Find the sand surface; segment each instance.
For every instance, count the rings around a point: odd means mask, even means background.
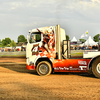
[[[85,74],[65,73],[54,73],[48,76],[38,76],[36,72],[31,70],[31,71],[26,69],[26,65],[25,64],[21,65],[20,64],[14,65],[15,64],[9,65],[9,64],[7,65],[0,65],[0,100],[100,100],[100,79],[96,78],[92,75]],[[2,58],[4,59],[0,59],[0,63],[3,62],[10,62],[21,63],[21,62],[25,63],[26,59],[24,58]]]

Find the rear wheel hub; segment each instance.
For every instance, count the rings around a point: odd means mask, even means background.
[[[41,74],[46,74],[48,71],[48,66],[46,64],[42,64],[41,66],[40,64],[39,70]]]

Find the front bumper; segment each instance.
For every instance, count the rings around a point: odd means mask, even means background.
[[[34,64],[28,65],[27,63],[27,69],[30,70],[35,70],[35,68]]]

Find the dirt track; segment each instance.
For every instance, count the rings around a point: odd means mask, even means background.
[[[13,65],[4,65],[0,66],[0,100],[100,100],[100,79],[95,78],[93,75],[83,74],[64,73],[55,73],[48,76],[43,76],[45,77],[38,76],[36,72],[34,71],[29,71],[27,70],[25,65],[15,65],[11,64]],[[6,61],[9,62],[22,62],[20,61],[25,62],[25,59],[20,60],[16,59],[10,60],[10,59],[7,61],[7,58]],[[0,61],[1,63],[3,60],[3,58],[1,62],[1,58]]]
[[[7,57],[9,58],[0,58],[0,62],[8,62],[21,63],[26,63],[26,58],[11,58]]]

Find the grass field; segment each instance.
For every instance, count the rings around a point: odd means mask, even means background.
[[[83,56],[83,52],[85,51],[82,50],[72,50],[71,52],[71,56],[73,57],[76,56],[74,57],[78,56],[76,57],[82,57]]]
[[[25,51],[23,52],[0,52],[0,57],[26,57],[26,52]],[[79,57],[82,57],[83,55],[83,50],[71,50],[71,57],[77,57],[75,56]]]
[[[25,57],[26,56],[26,52],[25,51],[23,52],[0,52],[0,57]]]

